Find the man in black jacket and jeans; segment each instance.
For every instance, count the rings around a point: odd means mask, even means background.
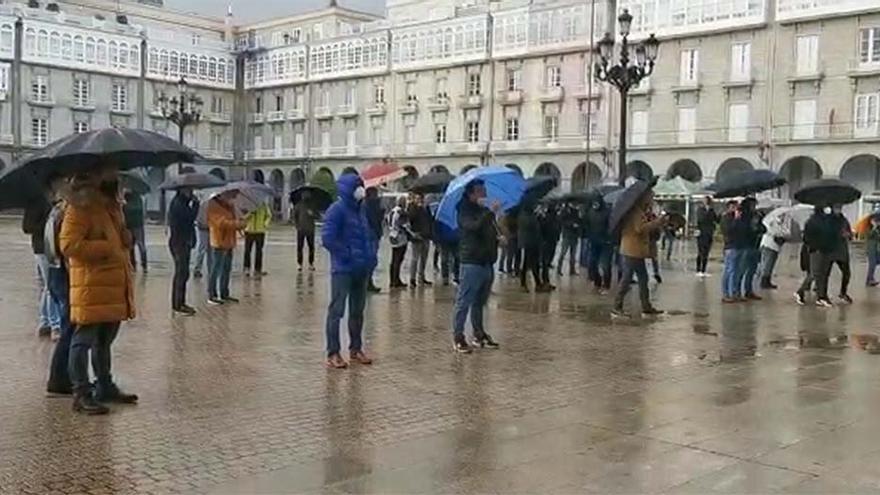
[[[485,206],[486,194],[484,183],[476,179],[466,186],[463,197],[458,206],[459,245],[461,268],[461,278],[456,297],[453,325],[455,351],[461,353],[471,353],[471,348],[465,339],[465,322],[470,312],[474,335],[474,346],[496,348],[499,346],[484,329],[483,310],[489,298],[494,278],[494,264],[497,259],[499,240],[499,234],[496,222],[496,216],[501,210],[500,204],[494,203],[491,210]]]
[[[191,189],[185,188],[178,191],[169,207],[168,222],[170,232],[169,245],[174,264],[174,271],[172,289],[172,309],[175,313],[187,316],[195,315],[196,310],[186,304],[186,288],[190,275],[190,254],[196,243],[195,223],[199,210],[199,201],[193,194]]]
[[[831,213],[831,206],[816,206],[814,213],[808,220],[804,227],[803,240],[809,254],[809,271],[795,295],[799,304],[804,305],[806,293],[810,288],[811,284],[815,281],[817,297],[816,305],[820,307],[829,307],[833,306],[828,296],[828,280],[830,272],[832,255],[835,249],[837,241],[835,234],[837,224]]]

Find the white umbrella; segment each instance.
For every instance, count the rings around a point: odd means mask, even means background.
[[[237,209],[245,213],[256,210],[267,201],[275,196],[275,191],[267,185],[251,181],[241,181],[231,183],[216,189],[210,196],[209,199],[213,199],[219,195],[229,191],[236,191],[238,194],[233,202]]]

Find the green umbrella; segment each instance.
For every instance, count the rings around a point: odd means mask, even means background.
[[[332,174],[324,170],[319,170],[313,174],[308,184],[311,186],[319,188],[327,192],[335,202],[337,195],[337,191],[336,184],[332,175]]]

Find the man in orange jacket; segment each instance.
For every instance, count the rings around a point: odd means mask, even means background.
[[[243,221],[237,218],[235,206],[231,203],[237,196],[237,191],[226,191],[209,201],[206,213],[209,230],[212,253],[208,289],[209,294],[208,303],[212,305],[219,305],[238,302],[236,298],[231,297],[229,293],[229,280],[232,267],[232,252],[237,243],[237,231],[243,229],[245,225]]]

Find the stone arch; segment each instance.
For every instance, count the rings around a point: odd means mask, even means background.
[[[562,175],[560,170],[554,163],[548,162],[542,162],[535,170],[533,176],[548,176],[553,177],[559,181],[560,181]]]
[[[601,183],[603,174],[601,168],[593,162],[581,162],[573,171],[571,179],[571,186],[572,192],[577,192],[586,190]]]
[[[511,163],[509,163],[505,165],[506,167],[519,173],[521,177],[525,175],[524,174],[521,168],[517,164]]]
[[[215,167],[209,171],[209,174],[213,175],[225,181],[226,180],[226,174],[223,169],[219,168],[220,167]]]
[[[433,166],[429,169],[429,173],[443,173],[452,175],[451,174],[451,173],[447,167],[441,164],[440,164]]]
[[[638,160],[627,163],[626,172],[626,176],[642,180],[653,180],[654,174],[652,167],[644,161]]]
[[[695,161],[688,159],[680,159],[672,164],[666,175],[666,179],[672,179],[676,177],[681,177],[686,180],[692,182],[701,182],[703,175],[701,168]]]
[[[464,166],[461,170],[459,175],[463,175],[472,170],[478,167],[478,165],[474,164],[469,164]]]
[[[300,168],[296,168],[291,170],[289,178],[289,184],[291,189],[295,188],[306,183],[306,177],[304,171]]]
[[[870,193],[880,190],[880,158],[871,154],[860,154],[852,157],[846,160],[841,169],[840,175],[840,179],[849,183],[856,187],[864,193]]]
[[[263,184],[265,183],[265,175],[263,171],[259,169],[254,169],[251,173],[251,177],[249,178],[255,182]]]
[[[778,173],[788,181],[787,185],[780,188],[780,196],[786,198],[791,198],[805,183],[822,177],[823,173],[821,166],[813,158],[805,156],[799,156],[788,159],[784,163]]]
[[[358,175],[359,173],[357,169],[351,166],[346,166],[342,171],[341,175],[346,175],[351,174]]]
[[[721,164],[715,173],[714,181],[719,182],[728,178],[733,175],[744,172],[754,170],[753,164],[743,158],[735,157],[727,159],[723,162]]]

